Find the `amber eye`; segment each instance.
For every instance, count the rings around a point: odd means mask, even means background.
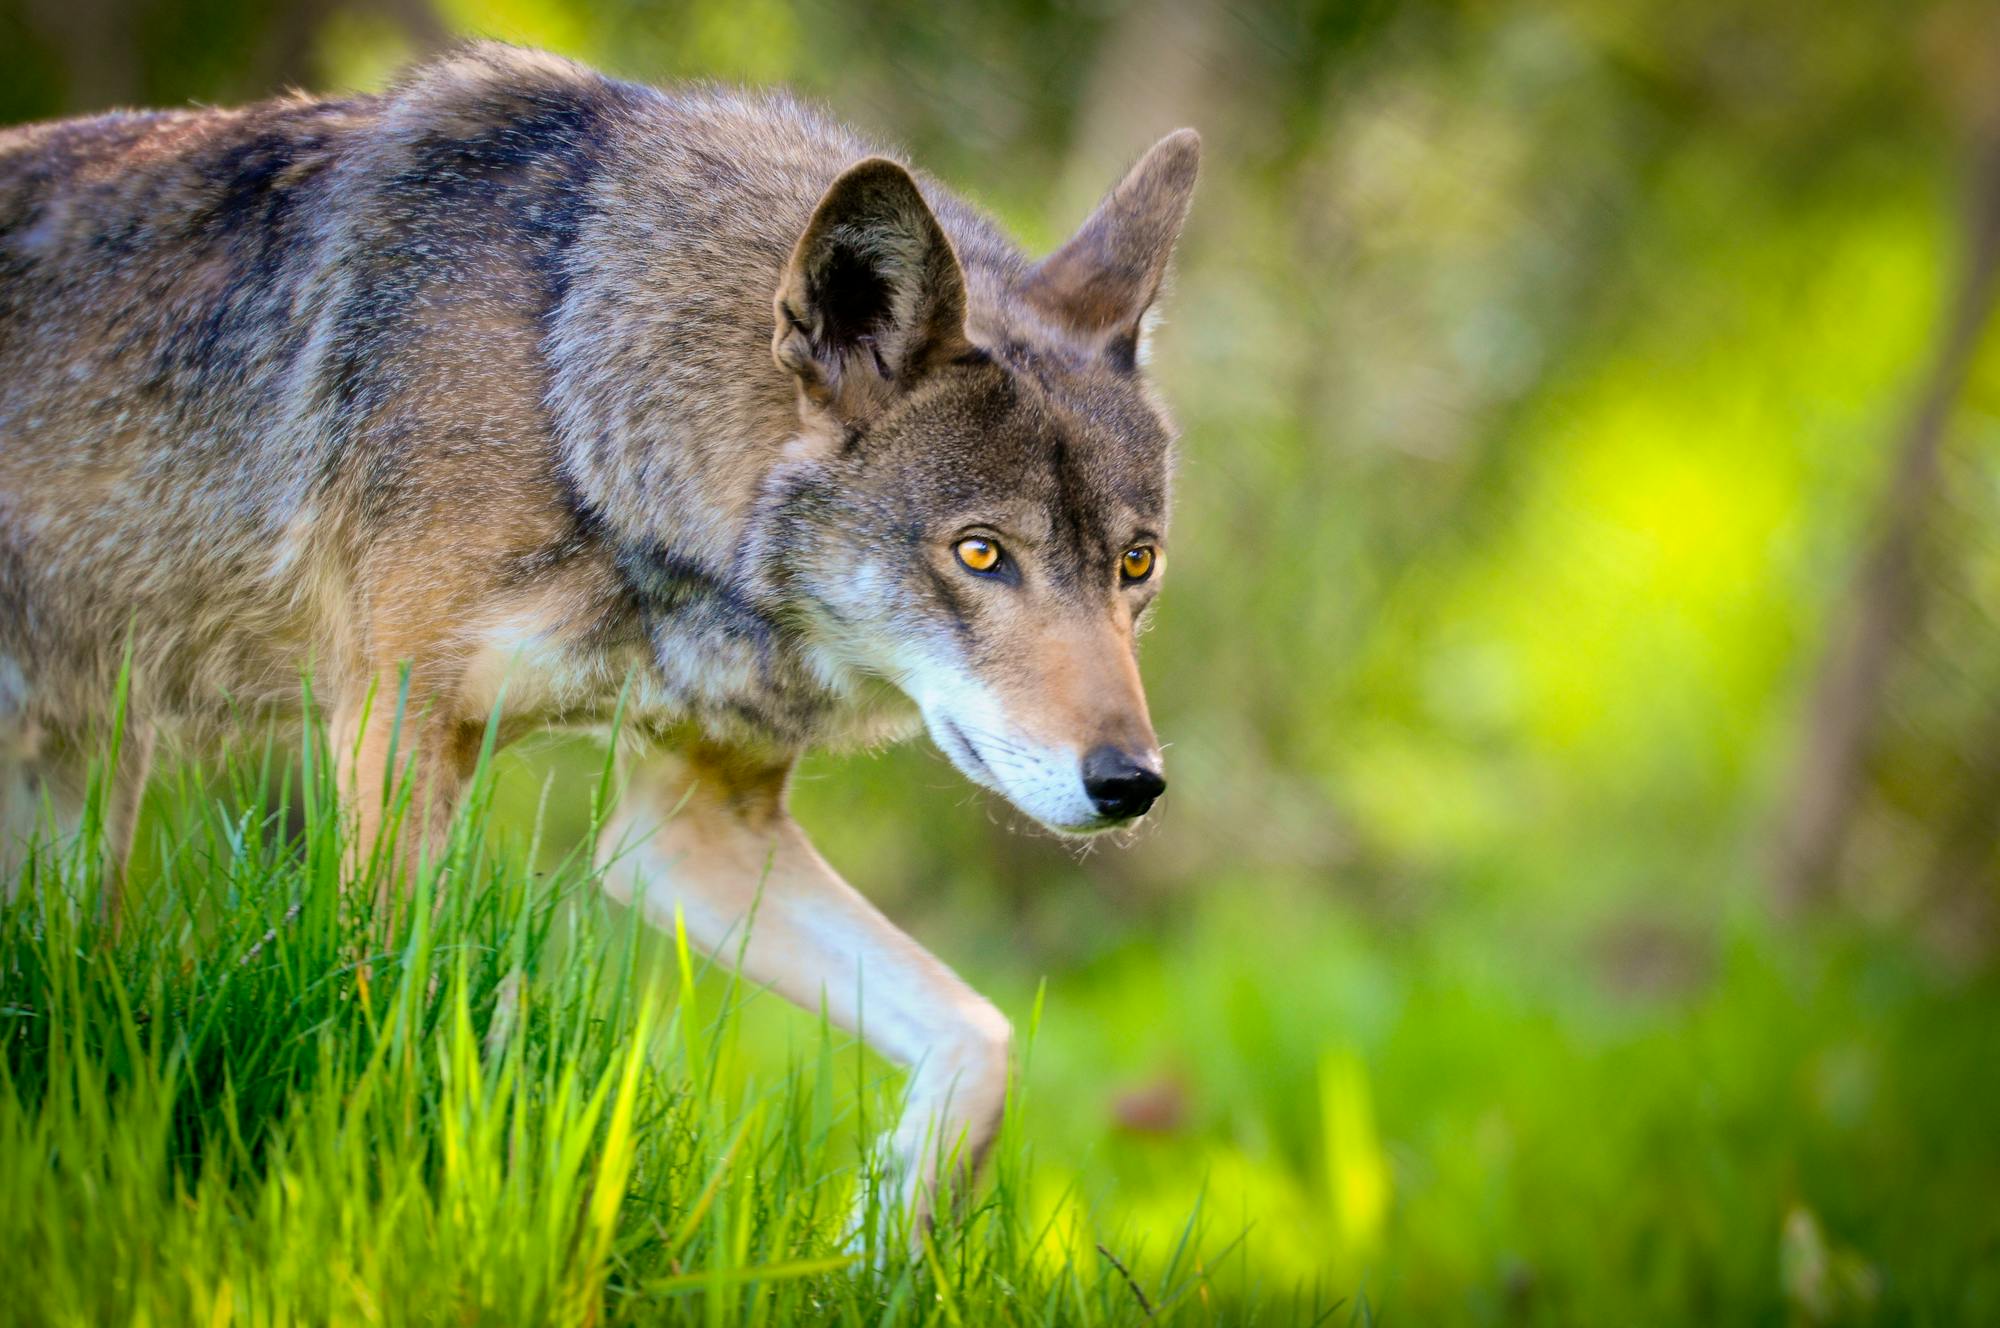
[[[984,537],[974,536],[960,540],[955,547],[956,556],[969,569],[976,572],[988,572],[993,570],[1001,561],[1001,552],[997,543]]]
[[[1148,546],[1136,546],[1125,551],[1121,559],[1121,568],[1125,582],[1132,583],[1144,581],[1149,577],[1154,567],[1155,557],[1154,550]]]

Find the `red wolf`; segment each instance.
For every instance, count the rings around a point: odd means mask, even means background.
[[[1010,1058],[1008,1021],[833,873],[787,814],[787,777],[802,752],[928,733],[962,772],[1050,828],[1080,836],[1132,823],[1165,788],[1133,644],[1165,571],[1171,429],[1140,374],[1145,327],[1196,182],[1198,138],[1183,130],[1153,146],[1064,246],[1033,263],[974,208],[817,113],[782,97],[630,85],[545,54],[481,44],[415,70],[386,95],[94,117],[11,129],[0,145],[0,851],[46,806],[74,808],[88,737],[105,726],[129,648],[126,756],[109,812],[126,838],[156,735],[212,733],[248,708],[296,708],[300,671],[312,670],[364,846],[378,835],[384,789],[411,780],[418,824],[435,837],[468,773],[504,682],[502,738],[548,726],[605,726],[626,691],[625,728],[645,743],[606,845],[611,893],[741,961],[746,976],[855,1030],[865,986],[868,1041],[913,1072],[894,1147],[907,1212],[927,1215],[944,1148],[973,1167],[998,1125]],[[371,696],[394,696],[407,676],[410,718],[392,762],[390,725],[361,723]]]

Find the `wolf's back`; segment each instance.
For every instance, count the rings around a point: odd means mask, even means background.
[[[477,321],[487,364],[513,363],[513,381],[458,379],[468,413],[492,406],[473,391],[539,400],[532,350],[565,278],[561,266],[612,107],[637,91],[533,53],[486,47],[425,68],[405,86],[380,97],[275,100],[240,108],[116,114],[26,126],[0,133],[0,653],[45,676],[75,676],[96,691],[131,625],[137,650],[161,661],[271,648],[271,664],[311,646],[307,600],[340,580],[367,538],[365,511],[387,512],[420,476],[423,449],[452,441],[396,430],[398,410],[454,373],[426,360],[439,325]]]
[[[434,65],[388,96],[322,100],[290,97],[240,108],[109,115],[22,127],[0,135],[0,432],[11,460],[29,454],[60,466],[175,467],[229,488],[228,470],[261,472],[238,496],[264,506],[308,458],[323,470],[343,430],[392,388],[369,371],[422,307],[474,267],[491,283],[545,260],[521,297],[548,301],[590,162],[589,127],[618,86],[571,66],[498,51]],[[318,455],[300,432],[316,422]]]
[[[301,501],[296,459],[304,438],[278,385],[287,364],[300,363],[310,317],[298,308],[320,264],[314,216],[323,218],[337,104],[288,103],[240,110],[113,115],[25,127],[0,136],[0,649],[47,689],[79,677],[79,694],[95,692],[131,621],[143,646],[167,652],[189,644],[181,632],[158,627],[241,585],[241,570]]]

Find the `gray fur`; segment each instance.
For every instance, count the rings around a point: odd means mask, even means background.
[[[964,338],[946,362],[888,365],[866,412],[821,406],[772,348],[786,330],[773,303],[828,186],[879,149],[794,100],[702,87],[642,88],[539,53],[481,44],[419,69],[383,96],[97,117],[0,133],[0,725],[78,745],[105,718],[129,638],[135,723],[212,729],[249,710],[294,705],[302,668],[336,710],[406,661],[418,696],[451,726],[483,721],[488,697],[466,681],[495,624],[537,605],[550,681],[514,714],[518,724],[601,723],[635,667],[638,724],[666,741],[684,734],[781,753],[908,732],[912,710],[894,691],[913,649],[945,649],[993,679],[1019,667],[1020,615],[942,572],[934,551],[969,514],[1031,527],[1039,619],[1115,613],[1122,640],[1153,591],[1126,592],[1107,571],[1137,530],[1165,541],[1170,430],[1112,330],[1123,336],[1152,297],[1192,186],[1192,136],[1126,183],[1129,196],[1087,232],[1089,252],[1115,252],[1129,231],[1147,250],[1067,317],[1063,302],[1088,254],[1039,270],[986,219],[926,176],[913,177],[949,244],[917,295],[952,271],[963,284]]]

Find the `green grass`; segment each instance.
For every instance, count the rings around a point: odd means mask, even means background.
[[[2000,1319],[2000,998],[1990,977],[1954,977],[1890,934],[1858,930],[1782,933],[1757,917],[1623,933],[1467,896],[1412,923],[1374,917],[1296,882],[1225,880],[1185,918],[1139,928],[1049,981],[1001,959],[972,974],[1023,1027],[1017,1091],[985,1182],[921,1252],[855,1246],[854,1195],[871,1187],[865,1147],[894,1109],[900,1077],[818,1020],[751,989],[605,902],[581,851],[536,840],[546,816],[495,812],[485,769],[445,852],[392,917],[374,915],[368,885],[341,892],[343,845],[313,750],[300,773],[269,745],[158,790],[135,870],[135,908],[115,941],[94,920],[102,856],[92,836],[39,858],[0,922],[0,1318],[25,1323],[535,1322],[866,1323],[1962,1323]],[[594,819],[610,783],[572,768],[552,797]],[[1113,1099],[1138,1084],[1170,1104],[1148,1122]]]
[[[1187,1214],[1180,1249],[1142,1283],[1091,1244],[1082,1251],[1021,1200],[1031,1178],[1017,1123],[1010,1119],[985,1186],[917,1251],[849,1213],[877,1203],[863,1145],[895,1109],[897,1077],[818,1020],[792,1020],[789,1046],[744,1054],[745,1029],[769,1003],[688,953],[684,938],[655,936],[611,914],[581,848],[540,873],[538,845],[493,834],[487,763],[438,863],[425,862],[403,907],[376,914],[369,881],[342,892],[342,832],[311,749],[299,782],[269,746],[205,785],[188,775],[167,795],[154,842],[139,857],[129,923],[116,940],[95,921],[104,860],[96,833],[38,858],[1,922],[0,1251],[1,1316],[23,1323],[272,1322],[1128,1323],[1209,1317],[1224,1293],[1196,1268],[1197,1215]],[[1227,1304],[1246,1313],[1274,1300],[1239,1284]]]

